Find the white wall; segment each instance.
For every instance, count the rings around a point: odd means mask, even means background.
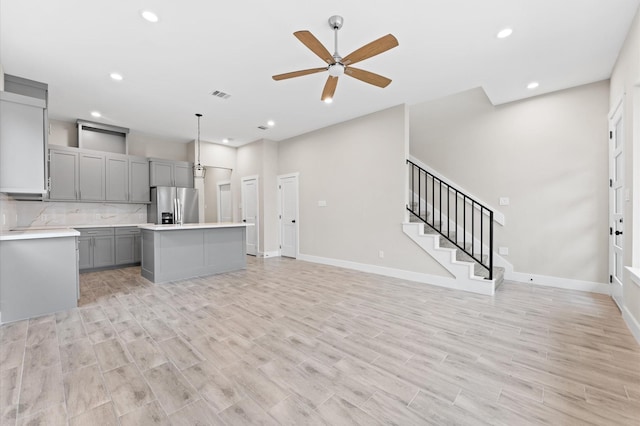
[[[280,142],[278,152],[278,174],[299,172],[299,250],[302,255],[444,276],[450,275],[403,233],[401,225],[405,219],[406,167],[406,141],[407,133],[405,105],[392,108],[325,128]],[[328,203],[326,207],[317,206],[322,199]],[[378,256],[379,251],[384,251],[384,259]]]
[[[610,105],[611,111],[621,99],[623,100],[625,145],[624,144],[625,164],[625,186],[631,194],[630,200],[625,203],[625,242],[624,246],[626,266],[640,267],[640,9],[636,15],[613,70],[611,78]],[[636,336],[640,336],[640,287],[632,281],[627,272],[624,279],[623,297],[625,313],[631,317],[630,321],[636,328]]]
[[[495,107],[490,103],[482,89],[475,89],[442,99],[411,106],[411,154],[489,204],[498,206],[500,197],[510,197],[510,206],[499,206],[506,218],[505,227],[495,226],[495,246],[509,247],[509,256],[505,256],[517,272],[599,283],[608,282],[607,228],[608,200],[607,134],[608,82],[604,81]]]

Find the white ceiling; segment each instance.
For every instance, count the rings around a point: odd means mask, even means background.
[[[66,120],[89,119],[185,142],[195,139],[196,113],[203,113],[201,140],[215,142],[231,137],[235,146],[262,138],[280,140],[402,103],[414,104],[482,85],[494,105],[608,78],[640,0],[346,0],[300,1],[122,0],[100,1],[74,0],[2,0],[0,4],[0,59],[4,72],[50,84],[50,118]],[[270,79],[273,74],[323,66],[323,62],[292,35],[296,30],[308,29],[333,53],[333,34],[326,21],[333,14],[343,15],[345,23],[339,34],[339,49],[342,56],[390,32],[397,37],[400,46],[356,65],[394,80],[385,90],[342,76],[332,105],[319,100],[327,76],[323,73],[277,82]],[[159,14],[160,22],[151,25],[139,16],[144,8]],[[500,41],[495,34],[506,26],[514,28],[513,36]],[[209,95],[215,89],[233,95],[226,101]],[[108,75],[115,71],[125,76],[122,82],[113,82]],[[265,131],[256,128],[271,119],[277,124]],[[541,83],[534,92],[525,88],[532,79]],[[96,110],[104,114],[101,119],[92,119],[90,112]]]

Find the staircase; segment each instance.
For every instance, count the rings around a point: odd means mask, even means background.
[[[442,265],[456,279],[451,287],[476,293],[492,295],[503,281],[504,268],[493,266],[493,212],[467,195],[407,159],[410,173],[410,199],[407,208],[410,214],[410,221],[403,224],[403,231],[408,236]]]

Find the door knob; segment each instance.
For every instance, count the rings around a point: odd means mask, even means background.
[[[290,222],[295,223],[296,223],[296,220],[295,219]]]
[[[246,219],[241,220],[244,222],[246,222]]]
[[[616,235],[622,235],[623,233],[623,231],[617,231],[616,229],[615,234]]]

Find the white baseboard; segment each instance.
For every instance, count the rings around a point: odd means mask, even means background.
[[[265,258],[278,257],[281,255],[279,250],[275,250],[277,251],[272,251],[260,252],[258,253],[258,257]]]
[[[597,293],[610,295],[610,288],[609,284],[588,281],[578,280],[542,275],[514,272],[506,270],[505,273],[505,280],[515,281],[518,282],[543,286]]]
[[[349,269],[416,282],[447,288],[472,292],[477,294],[490,295],[494,294],[493,284],[487,281],[479,280],[471,285],[460,282],[453,278],[392,268],[337,259],[321,257],[303,254],[299,254],[297,259],[310,262]]]
[[[640,324],[637,319],[633,316],[626,306],[622,310],[622,315],[629,329],[635,338],[639,345],[640,343]]]

